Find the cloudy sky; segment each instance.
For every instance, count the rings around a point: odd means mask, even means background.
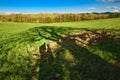
[[[12,13],[10,12],[26,13],[38,13],[42,12],[53,13],[78,13],[93,12],[120,12],[120,0],[0,0],[0,12],[5,12]]]

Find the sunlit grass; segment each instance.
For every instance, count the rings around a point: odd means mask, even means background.
[[[78,31],[76,32],[87,30],[98,30],[100,29],[106,31],[110,31],[114,33],[120,34],[120,30],[119,32],[120,26],[120,18],[112,18],[114,19],[95,20],[91,21],[77,22],[73,22],[53,23],[46,24],[34,23],[0,23],[0,80],[37,80],[40,76],[40,79],[45,80],[53,79],[60,80],[71,80],[69,79],[76,80],[89,80],[87,79],[94,80],[101,79],[110,80],[107,77],[113,76],[112,79],[116,77],[117,72],[114,71],[120,70],[119,69],[120,45],[119,41],[117,42],[114,40],[107,40],[102,42],[98,42],[92,46],[85,46],[85,47],[78,45],[80,46],[73,46],[71,45],[76,43],[72,43],[65,45],[67,43],[61,44],[62,48],[53,54],[54,58],[49,57],[49,63],[46,64],[41,66],[39,65],[43,62],[37,60],[33,58],[32,54],[35,53],[39,54],[39,48],[44,42],[49,43],[51,42],[49,41],[55,41],[59,38],[61,38],[64,34],[68,34],[69,32]],[[54,77],[57,73],[61,76],[58,78]],[[109,72],[112,68],[114,72]],[[102,77],[98,76],[102,73]],[[107,75],[108,71],[110,75]],[[113,29],[118,29],[116,30]],[[105,73],[103,72],[106,71]]]
[[[108,19],[96,20],[88,21],[74,22],[69,22],[55,23],[47,23],[49,24],[45,23],[47,24],[37,23],[19,23],[5,22],[0,22],[0,32],[12,33],[16,33],[24,31],[31,28],[45,26],[50,26],[54,27],[52,26],[57,27],[68,27],[81,28],[96,29],[107,29],[116,28],[120,28],[120,24],[119,21],[120,23],[120,18],[114,18],[112,19]]]

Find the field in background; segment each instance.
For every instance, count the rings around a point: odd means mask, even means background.
[[[53,58],[48,61],[51,63],[41,65],[39,64],[42,64],[41,61],[36,61],[36,59],[31,55],[34,53],[38,53],[39,55],[39,48],[44,42],[49,43],[51,43],[51,41],[55,41],[60,38],[65,34],[72,32],[88,31],[92,31],[101,30],[105,32],[112,32],[112,34],[119,36],[120,34],[120,18],[114,18],[112,19],[94,20],[90,21],[76,22],[51,23],[44,24],[36,23],[14,23],[0,22],[0,79],[3,80],[3,79],[8,80],[36,80],[39,78],[43,80],[71,80],[69,79],[78,80],[103,80],[114,80],[112,79],[118,80],[120,75],[119,76],[120,68],[120,58],[119,60],[120,54],[120,40],[105,38],[104,40],[104,34],[102,34],[102,36],[103,40],[96,42],[94,45],[90,46],[91,45],[83,46],[75,46],[75,44],[73,41],[73,45],[70,45],[64,46],[65,43],[61,43],[61,45],[65,49],[60,49],[60,51],[54,53],[54,60]],[[77,37],[73,37],[73,38],[77,38],[81,36],[77,35]],[[68,38],[67,38],[67,40],[72,40]],[[56,75],[60,75],[57,78]]]
[[[87,21],[73,22],[69,22],[55,23],[44,23],[46,24],[38,23],[15,23],[7,22],[9,23],[5,22],[0,22],[0,32],[11,33],[16,33],[24,31],[31,28],[45,26],[60,27],[68,27],[81,28],[96,29],[108,29],[115,28],[119,28],[120,24],[119,25],[120,19],[120,18],[112,18],[114,19],[109,19],[97,20]]]

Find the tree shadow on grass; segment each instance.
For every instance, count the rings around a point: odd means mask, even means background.
[[[69,27],[65,27],[61,26],[63,27],[49,26],[42,26],[40,27],[36,27],[29,30],[30,32],[34,32],[38,34],[39,36],[40,37],[41,37],[47,40],[52,40],[53,41],[57,39],[62,37],[62,35],[63,35],[75,30],[75,31],[80,30],[85,30],[88,28],[75,28]]]
[[[86,47],[91,47],[97,45],[96,47],[101,50],[105,53],[105,51],[111,52],[114,57],[116,57],[116,61],[120,62],[118,56],[120,56],[120,52],[118,47],[117,51],[113,50],[112,51],[110,46],[112,46],[116,48],[119,46],[120,46],[119,41],[116,41],[116,39],[112,39],[107,36],[105,36],[101,34],[100,35],[100,38],[98,37],[94,39],[92,39],[92,44],[93,42],[92,46],[91,43],[84,46],[80,44],[77,44],[80,42],[76,42],[76,38],[84,39],[86,35],[81,34],[79,35],[69,36],[63,37],[62,36],[61,41],[56,41],[61,47],[54,53],[54,57],[55,56],[53,60],[49,59],[49,63],[45,65],[40,66],[40,72],[39,79],[42,80],[119,80],[120,72],[120,66],[116,65],[115,65],[104,59],[99,56],[98,54],[103,54],[101,53],[92,52]],[[104,43],[105,40],[110,40],[115,44],[113,44],[110,42]],[[97,34],[99,37],[99,33],[98,35],[96,32],[93,34]],[[56,76],[56,74],[59,74],[59,76]],[[101,45],[102,42],[102,47]]]
[[[0,74],[2,74],[2,77],[0,77],[2,79],[6,79],[5,76],[10,76],[7,78],[10,78],[12,74],[14,76],[13,80],[16,76],[19,76],[15,79],[26,79],[30,80],[37,77],[36,75],[38,75],[38,72],[35,72],[34,68],[35,70],[38,66],[40,70],[39,73],[39,80],[119,80],[120,72],[120,66],[110,63],[106,60],[102,58],[96,52],[92,52],[86,47],[90,47],[96,50],[96,48],[99,50],[103,51],[103,53],[109,52],[113,55],[114,59],[118,63],[120,62],[119,58],[120,54],[119,47],[120,46],[119,41],[118,41],[114,39],[106,39],[102,41],[98,40],[104,38],[104,37],[97,39],[95,43],[91,45],[92,44],[87,44],[87,46],[84,46],[80,44],[76,43],[76,38],[80,38],[83,40],[85,40],[85,34],[79,35],[80,34],[71,36],[72,35],[70,35],[63,37],[63,35],[68,33],[72,31],[81,31],[86,30],[84,31],[89,31],[89,30],[85,28],[81,28],[61,27],[55,27],[57,26],[52,27],[46,26],[42,26],[44,27],[36,27],[28,30],[28,31],[21,33],[18,34],[10,38],[10,40],[7,40],[0,43],[0,53],[5,54],[4,58],[2,57],[0,57],[0,61],[4,61],[5,62],[1,62],[0,66],[1,70]],[[31,61],[30,61],[32,58],[27,57],[19,59],[18,62],[10,63],[13,61],[17,59],[19,55],[13,56],[14,57],[9,59],[9,57],[13,57],[8,55],[8,53],[11,49],[15,48],[18,43],[20,44],[24,43],[29,44],[33,43],[37,41],[41,41],[43,39],[48,40],[56,42],[60,46],[56,52],[52,52],[54,53],[48,58],[48,63],[43,64],[40,59],[40,61],[34,65],[30,65]],[[4,68],[8,68],[6,70],[2,71]],[[10,65],[14,65],[13,67],[12,69]],[[58,40],[60,37],[61,41]],[[19,52],[15,52],[14,55],[15,53],[17,54]],[[93,41],[95,40],[93,39],[92,39]],[[15,66],[17,67],[14,68],[14,67]],[[19,74],[19,75],[16,74],[20,73]],[[4,45],[7,44],[6,46]],[[112,48],[114,47],[115,49]],[[22,61],[23,59],[23,63]]]
[[[37,78],[36,75],[38,75],[38,74],[35,69],[37,69],[39,67],[39,63],[36,63],[34,59],[31,57],[32,58],[28,58],[33,55],[32,54],[27,56],[25,55],[26,53],[29,54],[33,52],[29,52],[27,48],[25,49],[27,50],[22,50],[24,47],[25,46],[26,48],[26,45],[37,42],[37,41],[41,41],[42,39],[54,41],[62,36],[62,34],[66,34],[67,33],[71,30],[72,30],[74,29],[70,27],[68,28],[52,27],[46,26],[42,26],[44,27],[37,27],[27,30],[29,31],[22,32],[18,34],[11,35],[11,37],[7,39],[1,40],[0,45],[0,74],[3,74],[0,77],[0,79],[9,79],[7,78],[12,79],[25,79],[32,80],[33,78]],[[59,70],[60,69],[55,66],[55,68]],[[21,50],[20,52],[19,49],[21,49]],[[33,60],[32,62],[30,61]],[[51,66],[53,65],[48,65]],[[60,68],[62,69],[61,66]],[[46,70],[45,73],[47,72]],[[41,67],[40,68],[41,70]],[[53,71],[54,73],[54,70]],[[5,77],[6,76],[8,77]]]
[[[91,48],[96,49],[103,51],[102,54],[103,58],[104,57],[107,55],[109,55],[110,58],[116,61],[112,63],[120,67],[120,36],[118,35],[112,35],[114,34],[110,35],[110,32],[107,36],[106,33],[105,33],[101,35],[103,36],[96,40],[97,41],[93,44],[92,45],[92,46],[89,45]],[[94,38],[93,40],[95,40]]]

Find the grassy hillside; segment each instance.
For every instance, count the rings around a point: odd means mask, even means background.
[[[47,24],[31,23],[0,23],[0,80],[37,80],[38,78],[41,80],[119,80],[120,72],[120,36],[120,18],[112,18],[114,19],[97,20],[81,22],[76,22],[54,23]],[[39,51],[39,47],[45,42],[51,44],[57,43],[60,47],[49,56],[47,61],[37,59],[40,55]],[[59,41],[60,38],[60,43]]]

